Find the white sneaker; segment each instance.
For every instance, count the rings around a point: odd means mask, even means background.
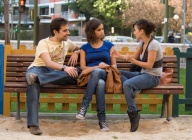
[[[100,130],[100,131],[105,132],[110,131],[110,130],[106,123],[104,122],[99,122]]]
[[[86,109],[83,107],[81,107],[77,115],[76,116],[77,119],[84,120],[85,119]]]

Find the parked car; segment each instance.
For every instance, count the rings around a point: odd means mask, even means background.
[[[164,37],[162,36],[155,36],[155,39],[161,43],[165,42],[164,41]],[[179,36],[174,36],[175,38],[175,43],[181,43],[181,37]],[[185,39],[185,43],[188,44],[192,44],[192,43],[186,35]]]
[[[185,43],[190,45],[189,46],[191,49],[192,47],[192,43],[189,38],[186,37],[185,39]]]
[[[162,36],[155,36],[155,38],[158,42],[163,43],[164,41],[164,37]]]
[[[126,36],[106,36],[104,39],[104,40],[114,42],[136,42],[132,37]]]

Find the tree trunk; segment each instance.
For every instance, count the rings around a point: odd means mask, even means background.
[[[4,17],[5,25],[4,23],[5,33],[5,45],[8,44],[10,44],[10,35],[9,30],[10,32],[9,19],[9,11],[8,0],[4,0]]]

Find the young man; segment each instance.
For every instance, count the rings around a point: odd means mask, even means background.
[[[73,42],[66,38],[70,35],[70,34],[67,20],[63,18],[56,18],[54,19],[53,19],[50,25],[50,29],[52,36],[49,37],[44,39],[40,40],[36,49],[35,59],[29,67],[26,73],[27,90],[26,95],[27,93],[27,126],[30,130],[31,134],[37,135],[41,135],[43,133],[42,132],[39,127],[38,114],[38,107],[40,92],[40,86],[41,86],[47,83],[61,84],[65,85],[66,84],[76,84],[76,81],[78,74],[77,68],[73,67],[77,64],[78,55],[80,50],[79,49]],[[68,52],[72,52],[73,51],[74,52],[70,58],[68,62],[68,66],[64,65],[65,56],[66,56]]]

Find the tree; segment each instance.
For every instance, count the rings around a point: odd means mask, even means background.
[[[149,20],[155,24],[156,24],[157,28],[158,28],[162,27],[162,23],[164,16],[163,11],[165,10],[163,9],[164,7],[162,3],[161,5],[159,0],[127,0],[128,9],[124,12],[125,16],[124,24],[129,25],[127,26],[132,26],[132,25],[135,21],[139,19],[144,18]]]
[[[123,27],[122,23],[123,11],[126,7],[125,2],[125,0],[92,0],[88,1],[80,0],[76,0],[76,3],[72,6],[70,7],[78,14],[84,14],[86,17],[87,21],[92,17],[98,18],[104,22],[105,29],[107,34],[111,33],[110,32],[110,28],[113,27],[114,27],[117,32],[121,30],[121,27]]]
[[[133,24],[133,22],[141,18],[144,18],[154,22],[159,29],[164,26],[163,25],[162,23],[164,20],[164,6],[161,2],[160,4],[160,0],[126,0],[127,2],[128,7],[126,11],[125,12],[125,20],[124,24],[129,26]],[[183,0],[168,0],[168,4],[173,7],[175,7],[174,13],[178,15],[179,15],[179,19],[176,22],[172,17],[168,19],[168,30],[179,31],[180,33],[182,29],[181,29],[183,13],[182,11],[183,7]],[[190,28],[192,21],[192,0],[188,0],[187,3],[186,22],[185,28]]]
[[[10,44],[10,37],[9,30],[10,32],[9,21],[9,16],[8,12],[9,8],[8,4],[8,0],[4,0],[4,17],[5,25],[4,23],[5,31],[5,45],[8,44]]]
[[[126,36],[127,32],[131,32],[132,26],[133,23],[137,20],[141,18],[143,18],[147,19],[151,21],[156,25],[157,29],[159,32],[159,34],[163,34],[161,32],[163,26],[162,22],[164,21],[164,4],[160,3],[160,0],[91,0],[87,1],[83,0],[76,0],[76,2],[73,6],[75,12],[78,13],[85,14],[87,21],[91,17],[95,17],[101,19],[104,23],[107,35],[109,32],[110,34],[110,29],[111,27],[115,27],[115,32]],[[178,15],[179,15],[180,18],[176,21],[172,18],[168,18],[168,30],[175,30],[181,32],[182,18],[183,14],[182,12],[182,8],[183,0],[168,0],[169,5],[173,7],[175,7],[174,13]],[[190,28],[192,25],[192,0],[188,0],[187,4],[186,21],[186,28]]]

